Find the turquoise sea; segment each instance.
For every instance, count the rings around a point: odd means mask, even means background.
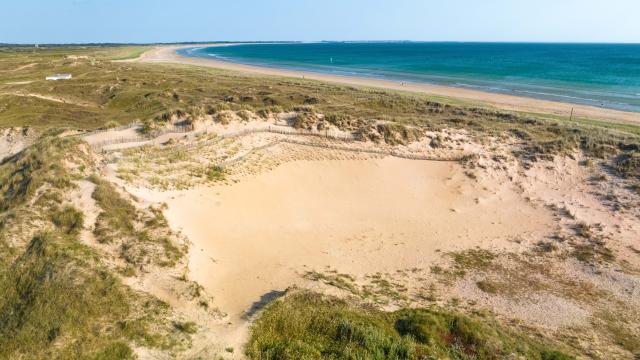
[[[408,82],[418,82],[466,88],[630,111],[640,112],[640,44],[555,44],[533,43],[439,43],[417,42],[321,42],[317,43],[255,44],[182,49],[180,53],[187,56],[210,57],[233,62],[263,66],[334,74],[367,77]]]

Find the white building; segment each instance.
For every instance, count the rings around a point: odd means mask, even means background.
[[[47,80],[55,81],[60,80],[67,80],[72,79],[72,75],[70,74],[54,74],[56,75],[47,76],[46,79]]]

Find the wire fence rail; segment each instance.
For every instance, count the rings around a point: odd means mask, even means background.
[[[294,129],[286,126],[274,125],[269,125],[265,127],[249,128],[222,133],[218,135],[211,143],[217,142],[223,139],[243,136],[256,133],[271,133],[287,135],[316,136],[315,137],[346,141],[354,141],[358,139],[357,135],[350,133],[333,132],[329,131],[321,132],[302,129]],[[135,136],[115,136],[93,143],[92,147],[97,150],[101,150],[106,151],[103,148],[110,145],[132,143],[132,145],[139,146],[149,145],[160,136],[172,133],[187,133],[189,138],[193,139],[201,135],[209,133],[207,129],[204,130],[194,131],[193,125],[176,125],[154,131],[144,134],[139,134]],[[207,142],[201,142],[192,144],[184,144],[180,147],[187,148],[211,144]],[[113,149],[108,151],[119,150]]]
[[[392,149],[381,149],[361,148],[357,148],[332,144],[311,143],[294,139],[281,139],[280,142],[313,147],[343,151],[361,153],[365,153],[377,155],[388,156],[413,160],[445,161],[461,161],[466,155],[443,156],[420,154],[403,152]]]
[[[279,144],[286,143],[304,146],[341,151],[357,153],[363,153],[384,156],[390,156],[412,160],[436,161],[451,162],[457,162],[462,160],[466,155],[447,156],[449,157],[430,155],[405,153],[394,150],[373,149],[357,148],[332,144],[312,143],[300,140],[288,138],[276,140],[264,145],[254,148],[247,152],[239,156],[229,159],[227,159],[217,164],[218,166],[227,167],[240,162],[257,151],[265,149]]]
[[[106,139],[92,143],[91,146],[98,151],[107,146],[112,145],[128,143],[139,143],[135,146],[142,146],[150,144],[159,137],[167,134],[184,133],[188,133],[193,132],[194,128],[193,125],[172,125],[172,126],[154,130],[144,133],[139,132],[133,136],[117,136],[119,135],[110,136],[106,135]],[[130,126],[123,129],[118,130],[102,131],[90,135],[93,135],[101,133],[116,132],[135,127],[136,126]],[[83,137],[90,136],[83,133]]]
[[[84,132],[80,134],[72,135],[70,136],[77,137],[87,137],[95,135],[104,133],[121,131],[129,129],[136,127],[138,127],[142,124],[138,121],[136,121],[126,125],[105,129],[101,129],[95,130],[88,132]]]
[[[285,143],[334,150],[394,157],[412,160],[445,161],[461,161],[466,155],[455,155],[447,156],[420,154],[405,152],[394,149],[379,149],[347,146],[328,143],[309,142],[305,140],[293,138],[282,138],[264,145],[257,147],[242,155],[222,162],[219,166],[229,166],[241,161],[252,153],[281,143]],[[269,125],[264,127],[248,128],[223,133],[210,140],[176,145],[177,149],[185,150],[217,144],[225,139],[234,138],[259,133],[271,133],[285,135],[293,135],[311,137],[349,142],[353,142],[359,139],[358,134],[342,132],[324,131],[324,132],[299,129],[278,125]],[[92,144],[95,149],[102,150],[103,153],[120,150],[121,149],[103,149],[109,145],[130,143],[136,147],[154,144],[154,140],[163,135],[171,133],[187,133],[190,139],[209,133],[208,129],[193,131],[193,125],[177,125],[162,129],[151,133],[134,137],[116,137]]]

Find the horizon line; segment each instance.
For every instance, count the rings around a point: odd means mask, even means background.
[[[226,40],[213,40],[209,41],[187,41],[165,42],[51,42],[47,43],[25,42],[9,43],[11,42],[0,42],[0,47],[15,46],[98,46],[112,45],[114,46],[149,45],[185,45],[218,44],[222,43],[231,44],[235,43],[240,44],[302,44],[325,43],[397,43],[401,42],[408,43],[433,43],[488,44],[539,44],[594,45],[640,45],[640,42],[600,42],[578,41],[479,41],[457,40],[315,40],[311,41],[301,40],[266,40],[254,41],[240,40],[236,41]]]

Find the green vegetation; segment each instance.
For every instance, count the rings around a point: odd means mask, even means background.
[[[107,59],[120,61],[123,60],[134,59],[140,57],[144,53],[153,47],[147,46],[123,46],[125,47],[112,48],[108,49],[110,50],[107,56],[106,55]]]
[[[56,211],[52,214],[52,222],[66,234],[77,234],[81,229],[83,227],[84,217],[83,213],[71,206],[65,206],[64,208]]]
[[[493,261],[496,257],[495,254],[488,250],[478,248],[474,249],[469,249],[464,251],[454,252],[447,254],[451,257],[452,265],[449,269],[444,269],[440,266],[433,266],[430,270],[432,274],[442,276],[445,281],[455,280],[457,278],[464,277],[467,271],[485,271],[489,269],[493,266]]]
[[[147,295],[133,291],[122,283],[101,261],[101,257],[96,250],[82,244],[79,239],[84,216],[80,210],[64,204],[62,194],[74,188],[72,180],[81,177],[91,164],[85,145],[76,140],[45,136],[36,144],[0,164],[0,176],[2,180],[2,211],[0,218],[0,299],[0,358],[59,359],[84,358],[107,359],[133,358],[132,345],[161,348],[170,348],[174,343],[165,324],[169,309],[167,305]]]
[[[627,318],[621,317],[610,310],[605,310],[595,315],[599,325],[605,328],[608,336],[612,338],[613,342],[636,356],[636,357],[640,356],[640,334],[634,331],[630,331],[629,323]]]
[[[619,174],[624,177],[634,177],[640,179],[640,153],[637,152],[633,153],[629,153],[623,154],[614,159],[612,167]]]
[[[483,318],[473,318],[439,309],[410,309],[387,313],[375,309],[358,307],[338,299],[308,292],[297,292],[269,305],[253,326],[251,338],[245,351],[251,359],[317,359],[321,358],[340,359],[497,359],[509,357],[532,359],[572,359],[572,357],[551,348],[541,340],[533,339],[500,325],[494,320]]]
[[[128,347],[119,341],[138,341],[142,345],[150,345],[146,339],[152,337],[148,329],[151,318],[161,312],[162,308],[128,289],[100,265],[96,253],[80,244],[74,236],[54,232],[43,232],[33,238],[22,255],[15,260],[11,267],[2,271],[0,278],[0,291],[3,295],[0,299],[0,358],[6,358],[23,356],[34,359],[73,358],[81,354],[89,354],[111,348],[112,353],[114,344],[118,344],[118,353],[129,352]],[[117,324],[134,324],[137,331],[130,331],[130,325],[126,327]]]
[[[92,196],[103,211],[99,215],[96,222],[94,233],[99,241],[103,243],[110,243],[119,238],[126,236],[135,236],[136,231],[134,224],[138,217],[138,213],[134,206],[128,201],[123,198],[115,189],[112,184],[102,180],[96,176],[91,179],[97,185]]]
[[[5,160],[0,166],[0,212],[23,203],[34,194],[45,182],[57,188],[66,188],[71,186],[71,179],[67,171],[62,165],[62,158],[72,158],[67,151],[75,146],[79,145],[80,141],[75,139],[61,139],[49,136],[45,137],[21,153]],[[72,156],[78,156],[83,152],[77,152]]]
[[[193,334],[197,332],[197,325],[193,322],[174,322],[174,328],[180,332],[184,332],[189,334]]]
[[[487,280],[482,280],[477,282],[476,281],[476,286],[482,291],[486,293],[493,294],[495,294],[499,292],[499,286],[494,282]]]
[[[207,179],[211,181],[220,181],[225,179],[225,170],[222,166],[218,165],[214,165],[207,168],[206,175]]]
[[[153,263],[162,266],[173,266],[184,255],[185,249],[181,248],[175,244],[174,235],[169,229],[166,220],[160,211],[152,209],[149,214],[137,209],[117,191],[115,187],[110,183],[93,176],[92,181],[97,185],[92,196],[102,211],[97,218],[94,233],[99,242],[107,244],[119,244],[120,256],[128,265],[128,269],[122,269],[130,274],[136,269],[141,268],[145,265]]]
[[[333,286],[340,289],[348,291],[353,294],[359,294],[359,291],[355,283],[355,279],[351,275],[338,273],[337,271],[331,271],[324,273],[319,272],[315,271],[310,271],[306,273],[302,276],[306,279],[313,281],[319,281],[327,285]]]
[[[135,359],[132,349],[125,343],[121,342],[114,342],[89,359],[96,360],[124,360]]]

